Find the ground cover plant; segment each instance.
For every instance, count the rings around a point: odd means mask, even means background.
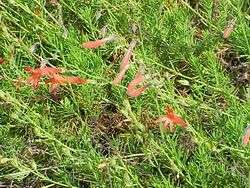
[[[101,0],[96,1],[50,0],[2,0],[0,4],[0,187],[245,187],[250,186],[250,148],[249,139],[250,107],[249,74],[250,32],[249,1],[240,1],[198,0],[194,1],[174,0],[141,1]]]

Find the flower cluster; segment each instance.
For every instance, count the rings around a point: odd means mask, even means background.
[[[15,81],[17,85],[24,83],[28,85],[32,86],[33,89],[37,89],[42,77],[49,77],[45,81],[46,84],[51,84],[51,89],[50,87],[49,92],[56,96],[58,89],[61,84],[72,84],[91,83],[95,83],[95,81],[90,80],[82,78],[61,75],[62,71],[62,68],[47,67],[45,61],[42,61],[40,68],[33,69],[27,66],[24,70],[31,74],[25,81],[21,78]],[[135,88],[147,79],[151,77],[151,75],[143,75],[143,68],[140,68],[136,74],[134,78],[129,84],[126,92],[128,96],[133,97],[137,97],[143,93],[146,89],[152,85],[152,83],[148,83],[143,85],[137,89]],[[183,119],[176,115],[174,113],[172,109],[168,107],[166,115],[154,121],[156,123],[162,122],[163,124],[162,130],[165,131],[168,125],[169,126],[171,134],[174,130],[174,124],[178,124],[181,125],[185,128],[189,127],[188,126]],[[115,87],[123,78],[130,65],[130,61],[132,54],[133,50],[136,45],[136,40],[132,40],[130,43],[128,48],[120,64],[120,71],[116,78],[115,78],[112,83]],[[99,40],[93,41],[88,42],[81,45],[81,47],[89,49],[99,47],[110,41],[117,39],[119,37],[116,35],[110,35],[109,37],[103,38]],[[0,59],[0,64],[3,64],[5,62],[5,58]],[[34,50],[36,45],[32,45],[33,46]]]

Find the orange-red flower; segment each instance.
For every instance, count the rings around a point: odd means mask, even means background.
[[[129,45],[129,47],[127,51],[124,56],[120,65],[120,72],[117,77],[113,80],[112,84],[115,85],[116,85],[121,81],[124,76],[127,69],[129,68],[130,64],[129,62],[132,54],[133,48],[135,47],[136,43],[136,41],[134,40],[132,40]]]
[[[25,72],[26,71],[32,74],[26,81],[27,83],[31,83],[34,89],[38,87],[41,76],[46,75],[50,75],[50,76],[56,73],[58,73],[62,71],[63,70],[59,68],[47,67],[42,67],[35,69],[31,69],[30,67],[26,67],[28,68],[25,68]]]
[[[167,107],[166,111],[166,115],[155,120],[154,122],[157,123],[163,122],[162,132],[163,130],[163,133],[166,129],[168,125],[170,129],[171,134],[173,131],[174,133],[174,124],[178,124],[184,127],[185,128],[189,127],[188,126],[182,118],[174,114],[173,110],[169,107]]]
[[[122,69],[118,75],[117,76],[112,82],[113,85],[117,85],[122,79],[124,77],[126,70],[127,69]]]
[[[51,78],[45,81],[47,83],[52,83],[52,85],[49,91],[49,92],[53,93],[56,92],[60,84],[65,84],[69,83],[74,84],[84,83],[88,83],[91,81],[86,79],[75,77],[63,76],[56,74],[54,74]]]
[[[134,79],[134,80],[131,81],[127,89],[127,94],[132,97],[136,97],[138,96],[146,89],[153,84],[149,83],[142,86],[138,89],[137,90],[135,89],[137,85],[138,85],[144,81],[144,80],[148,78],[148,75],[144,76],[142,74],[143,69],[140,69],[137,73]]]
[[[84,48],[96,48],[104,44],[117,38],[119,37],[116,35],[109,35],[111,36],[98,40],[94,41],[90,41],[86,43],[83,43],[81,46]]]
[[[121,69],[126,69],[124,68],[128,67],[129,62],[132,54],[132,52],[136,44],[136,41],[134,40],[132,40],[129,45],[129,47],[123,58],[121,63],[120,66]]]

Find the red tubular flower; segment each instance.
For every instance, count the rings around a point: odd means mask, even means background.
[[[116,35],[113,35],[109,36],[109,37],[94,41],[92,41],[82,44],[82,47],[85,48],[96,48],[104,44],[117,38],[119,37]]]
[[[121,81],[125,74],[126,70],[127,69],[122,69],[124,70],[121,70],[117,77],[112,81],[112,84],[115,86],[116,85]]]
[[[41,76],[46,75],[52,75],[56,73],[58,73],[62,71],[63,70],[59,68],[47,67],[43,67],[35,69],[30,69],[32,68],[29,67],[25,68],[25,70],[26,71],[32,74],[26,81],[27,83],[31,83],[34,89],[36,89],[38,87]]]
[[[88,83],[91,81],[89,80],[76,77],[63,76],[57,75],[59,74],[54,74],[51,78],[45,81],[47,83],[52,83],[52,85],[49,91],[49,92],[53,93],[56,92],[60,84],[65,84],[69,83],[73,84]]]
[[[173,131],[174,133],[174,124],[178,124],[184,127],[185,128],[189,127],[188,126],[182,118],[174,114],[173,110],[169,107],[167,107],[166,111],[166,115],[155,120],[154,122],[157,123],[163,122],[162,132],[163,130],[163,133],[166,129],[168,125],[170,129],[171,134]]]
[[[132,40],[129,45],[129,47],[127,51],[124,56],[120,65],[120,72],[117,77],[113,80],[112,84],[115,85],[116,85],[121,81],[124,76],[127,69],[129,68],[130,64],[129,62],[132,54],[133,48],[135,47],[136,43],[136,41],[134,40]]]
[[[128,67],[129,63],[132,53],[134,46],[135,48],[136,42],[135,40],[132,40],[129,45],[129,47],[123,58],[122,63],[121,61],[120,68],[122,69],[126,69],[124,68]]]
[[[149,83],[142,86],[138,89],[137,90],[135,89],[137,85],[138,85],[144,81],[146,78],[147,80],[148,75],[144,76],[142,74],[142,69],[138,71],[134,79],[134,80],[131,81],[127,89],[127,94],[132,97],[136,97],[138,96],[145,90],[153,84]]]

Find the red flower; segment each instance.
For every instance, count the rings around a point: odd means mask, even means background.
[[[143,69],[140,69],[135,76],[134,80],[131,81],[127,89],[127,94],[131,97],[135,97],[139,96],[142,92],[152,85],[151,83],[146,84],[142,86],[138,89],[137,90],[135,89],[137,85],[138,85],[143,82],[143,81],[149,77],[149,75],[145,75],[145,76],[142,75]]]
[[[53,93],[56,92],[60,84],[64,84],[68,83],[75,84],[84,83],[88,83],[91,81],[89,80],[76,77],[63,76],[57,75],[59,74],[54,74],[51,78],[45,81],[47,83],[52,83],[52,85],[49,91],[49,92]]]
[[[41,76],[46,75],[52,75],[56,73],[58,73],[62,71],[63,70],[59,68],[47,67],[43,67],[35,69],[32,69],[28,67],[24,69],[26,70],[24,71],[26,71],[32,74],[26,81],[27,83],[31,83],[34,89],[38,87]]]
[[[123,58],[122,63],[121,61],[120,67],[121,69],[125,69],[129,64],[129,63],[132,53],[134,46],[135,48],[136,42],[135,40],[132,40],[129,45],[129,47]]]
[[[110,35],[109,37],[94,41],[90,41],[86,43],[83,43],[81,46],[84,48],[96,48],[104,44],[117,38],[119,37],[116,35]]]
[[[123,59],[120,65],[120,72],[117,77],[113,80],[112,84],[115,85],[116,85],[121,81],[124,76],[126,71],[129,67],[130,63],[129,63],[132,53],[134,46],[135,48],[136,42],[135,40],[132,40],[129,45],[129,47],[123,58]]]
[[[178,116],[174,114],[173,110],[169,107],[167,107],[166,111],[166,115],[162,117],[155,120],[154,122],[157,123],[163,122],[162,132],[163,130],[163,133],[166,129],[168,125],[170,129],[171,134],[173,131],[174,133],[174,124],[178,124],[184,127],[185,128],[189,127],[188,126],[188,124],[186,124],[184,120]]]
[[[118,75],[112,82],[113,85],[116,85],[121,81],[125,74],[126,70],[126,68],[124,69],[122,69]]]

